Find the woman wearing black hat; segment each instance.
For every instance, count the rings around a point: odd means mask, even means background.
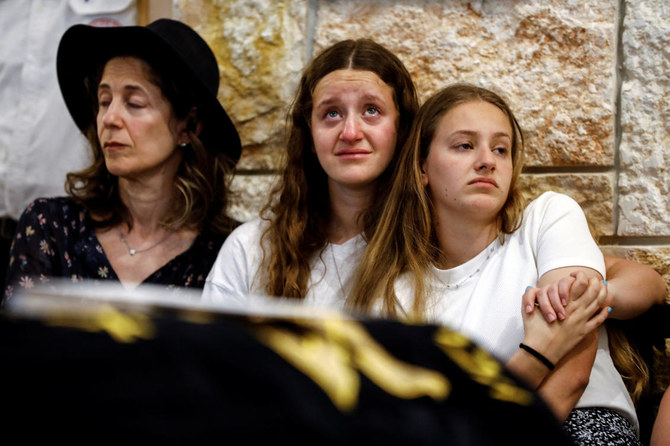
[[[20,287],[29,288],[52,277],[118,280],[128,288],[145,283],[201,288],[223,241],[237,223],[225,214],[227,201],[227,177],[241,153],[239,135],[218,100],[219,72],[215,57],[206,42],[184,23],[162,19],[143,27],[99,28],[76,24],[63,35],[58,51],[57,68],[60,87],[71,115],[92,147],[92,164],[82,171],[68,174],[66,182],[67,197],[39,199],[28,206],[21,218],[11,252],[4,298],[9,298]]]

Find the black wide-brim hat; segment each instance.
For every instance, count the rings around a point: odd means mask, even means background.
[[[203,122],[203,129],[199,137],[208,149],[226,153],[235,163],[241,155],[241,144],[237,130],[217,98],[219,83],[218,63],[208,44],[192,29],[184,23],[168,19],[159,19],[146,26],[99,27],[84,25],[74,25],[65,32],[60,41],[57,56],[57,72],[60,88],[67,107],[77,126],[84,133],[95,120],[95,112],[92,105],[91,94],[97,95],[97,85],[89,85],[90,81],[102,65],[115,56],[136,56],[145,60],[162,75],[180,84],[184,81],[194,93],[198,116]]]

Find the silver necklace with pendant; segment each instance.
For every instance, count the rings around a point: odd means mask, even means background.
[[[140,249],[134,249],[130,246],[125,237],[123,230],[120,230],[119,234],[121,242],[125,245],[128,250],[130,256],[134,256],[137,254],[145,252],[150,250],[163,243],[174,234],[175,230],[169,231],[166,236],[154,244],[146,248]]]

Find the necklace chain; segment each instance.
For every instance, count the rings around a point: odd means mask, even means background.
[[[466,277],[462,279],[456,283],[446,283],[440,279],[443,285],[448,289],[457,289],[470,279],[479,273],[483,267],[487,262],[492,255],[495,250],[496,244],[488,249],[488,253],[486,257],[480,264],[476,269],[476,270]]]
[[[334,265],[337,278],[340,286],[340,290],[344,299],[346,299],[346,294],[344,290],[343,282],[342,282],[339,270],[334,253],[332,242],[329,247],[332,260]]]
[[[125,237],[123,230],[119,231],[120,241],[128,248],[129,255],[134,256],[134,255],[148,251],[152,249],[166,241],[175,232],[174,228],[167,233],[167,235],[152,245],[146,248],[140,249],[134,249],[130,246]]]

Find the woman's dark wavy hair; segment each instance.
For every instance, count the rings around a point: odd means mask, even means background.
[[[171,105],[174,116],[178,119],[188,118],[187,131],[191,144],[183,149],[183,157],[174,181],[175,197],[170,211],[161,223],[164,227],[186,228],[199,231],[206,229],[218,234],[228,234],[237,223],[226,215],[229,194],[229,179],[236,163],[218,147],[208,147],[198,138],[196,130],[199,123],[216,125],[197,115],[200,109],[194,92],[184,80],[171,77],[169,68],[161,64],[153,63],[146,56],[122,53],[121,57],[136,57],[146,62],[148,80],[158,86]],[[65,187],[67,194],[88,209],[96,228],[108,228],[123,222],[132,227],[133,221],[126,207],[121,200],[118,189],[118,178],[107,170],[103,153],[97,134],[96,118],[84,132],[92,152],[92,164],[80,171],[67,173]],[[86,82],[88,88],[94,118],[98,112],[97,89],[107,60],[98,65]]]
[[[327,74],[340,69],[350,69],[371,71],[392,88],[394,101],[398,111],[396,152],[408,135],[411,124],[418,107],[416,90],[409,73],[401,61],[386,48],[370,39],[343,40],[329,47],[315,57],[304,71],[287,120],[286,164],[279,185],[273,192],[273,199],[262,213],[270,223],[262,238],[264,253],[263,265],[265,271],[263,281],[265,290],[269,295],[296,298],[304,298],[307,292],[307,286],[310,275],[310,259],[327,245],[325,229],[330,215],[328,195],[327,176],[314,153],[310,122],[313,104],[312,97],[317,84]],[[375,228],[381,205],[390,186],[391,175],[396,163],[395,157],[377,181],[377,192],[370,208],[361,217],[365,235],[370,237]]]

